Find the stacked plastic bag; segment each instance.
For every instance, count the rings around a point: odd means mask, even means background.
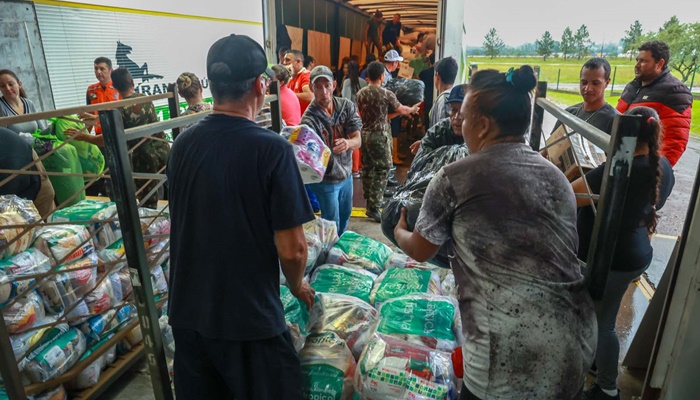
[[[104,156],[98,146],[84,141],[73,140],[67,144],[75,148],[83,173],[90,174],[100,174],[104,170],[105,162]],[[51,132],[60,141],[68,140],[64,134],[65,130],[70,129],[85,130],[85,125],[79,119],[77,115],[73,115],[62,118],[52,118]]]
[[[391,255],[392,251],[388,246],[378,241],[351,231],[346,231],[340,238],[330,251],[326,262],[330,264],[343,265],[350,264],[357,268],[361,268],[374,274],[381,274],[384,270],[384,265]]]
[[[379,276],[376,281],[370,297],[371,303],[378,308],[386,301],[392,299],[414,293],[438,295],[442,294],[440,279],[436,273],[430,270],[414,268],[394,268],[386,271]]]
[[[356,365],[355,359],[344,341],[336,333],[328,332],[310,334],[304,347],[299,354],[303,377],[303,399],[317,399],[352,400],[354,391],[353,382]]]
[[[294,344],[296,350],[298,351],[303,347],[308,334],[307,330],[307,326],[309,318],[308,311],[305,304],[292,295],[289,289],[285,286],[280,286],[280,294],[285,316],[285,320]]]
[[[306,125],[302,125],[294,127],[285,127],[280,134],[287,139],[293,146],[297,164],[303,180],[305,184],[319,183],[323,180],[331,154],[330,149],[313,129]]]
[[[61,222],[70,223],[80,221],[117,219],[117,212],[115,203],[111,202],[88,200],[84,200],[74,205],[54,212],[49,219],[49,222]],[[118,222],[114,221],[112,222],[97,222],[89,224],[84,224],[88,229],[91,234],[97,232],[93,239],[94,244],[97,249],[102,249],[107,247],[122,237]]]
[[[309,281],[312,288],[318,292],[323,293],[337,293],[356,297],[366,302],[370,303],[370,295],[377,276],[362,269],[326,264],[317,268],[312,275]]]
[[[308,249],[308,257],[306,267],[306,274],[310,273],[314,267],[325,263],[330,249],[339,241],[337,230],[337,226],[334,221],[329,221],[321,218],[318,218],[303,225]]]
[[[55,172],[77,174],[83,174],[82,164],[77,149],[73,146],[69,144],[64,145],[64,141],[51,132],[51,128],[48,128],[41,132],[33,134],[34,138],[32,147],[40,158],[53,150],[56,151],[41,161],[47,172]],[[66,201],[68,206],[76,204],[85,199],[84,180],[81,176],[48,176],[55,192],[57,204],[61,205]]]
[[[32,201],[23,199],[13,195],[2,195],[0,198],[0,260],[15,255],[24,251],[30,246],[33,239],[34,228],[26,229],[21,227],[13,228],[2,228],[5,226],[32,224],[41,220],[41,216],[34,205]]]

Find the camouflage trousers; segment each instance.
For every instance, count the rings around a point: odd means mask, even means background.
[[[152,140],[148,140],[135,149],[131,156],[132,169],[134,173],[156,173],[165,174],[163,168],[165,168],[170,149],[168,143]],[[160,179],[151,180],[141,179],[135,179],[136,191],[136,195],[137,199],[142,200],[154,189],[158,186]],[[155,194],[146,200],[143,206],[149,208],[157,209],[157,203],[159,199],[163,197],[164,189],[162,185]]]
[[[378,212],[382,203],[388,180],[392,163],[391,145],[392,141],[391,132],[376,131],[372,132],[362,131],[362,162],[363,166],[362,177],[362,181],[364,197],[367,201],[367,210]]]

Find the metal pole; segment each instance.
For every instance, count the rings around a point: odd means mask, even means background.
[[[612,83],[610,93],[611,97],[613,94],[614,88],[616,76],[617,68],[617,66],[615,66],[613,74]]]
[[[99,113],[107,154],[107,163],[111,172],[111,180],[121,228],[126,256],[133,288],[134,297],[138,312],[140,324],[144,339],[144,343],[155,399],[160,400],[173,400],[170,379],[167,367],[161,333],[158,322],[159,315],[155,305],[149,267],[144,245],[135,193],[135,188],[121,114],[116,110],[106,110]]]
[[[641,120],[640,116],[617,115],[614,121],[608,160],[606,163],[597,214],[591,238],[591,243],[587,257],[588,268],[586,272],[587,286],[594,301],[601,300],[606,288],[607,280],[615,250],[621,219],[630,178],[631,171]]]
[[[538,151],[540,150],[542,134],[542,129],[545,111],[537,102],[535,99],[535,102],[532,122],[530,134],[530,144],[533,150]],[[538,82],[535,98],[538,98],[546,98],[547,90],[547,82],[545,81]]]
[[[272,123],[272,130],[278,133],[281,132],[282,126],[281,122],[282,118],[281,110],[282,106],[279,96],[280,90],[279,81],[273,81],[270,86],[270,94],[278,97],[270,103],[270,107]]]
[[[557,83],[556,90],[559,90],[560,78],[561,72],[561,68],[559,68],[558,71],[557,79]]]
[[[27,399],[20,375],[15,356],[11,345],[7,328],[3,321],[0,325],[0,375],[2,376],[6,393],[11,400],[25,400]]]

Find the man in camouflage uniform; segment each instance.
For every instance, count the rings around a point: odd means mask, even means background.
[[[462,134],[462,127],[463,117],[460,112],[460,109],[465,96],[467,85],[457,85],[452,88],[446,102],[449,112],[449,118],[442,119],[428,130],[422,140],[417,141],[410,146],[412,152],[415,156],[414,160],[442,146],[448,146],[465,143]]]
[[[362,180],[364,196],[367,201],[366,216],[380,223],[380,208],[392,164],[392,139],[389,119],[398,115],[407,115],[418,112],[418,104],[411,107],[402,105],[392,92],[383,88],[385,66],[377,61],[368,64],[367,75],[370,81],[368,86],[360,90],[357,94],[357,101],[360,114],[363,122],[362,134],[362,157],[363,169]]]

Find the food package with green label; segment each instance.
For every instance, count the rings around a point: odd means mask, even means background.
[[[400,269],[396,268],[387,270],[379,276],[375,282],[370,298],[371,302],[375,307],[379,308],[384,301],[410,294],[418,293],[438,295],[442,294],[441,286],[439,277],[434,271],[412,268]]]
[[[3,228],[7,226],[29,225],[40,221],[41,217],[32,201],[24,199],[14,195],[0,195],[0,259],[2,259],[13,256],[27,250],[32,243],[34,236],[35,228],[31,228],[27,229],[23,227]]]
[[[391,255],[392,251],[388,246],[378,241],[351,231],[346,231],[329,252],[326,262],[330,264],[343,265],[352,265],[357,268],[361,268],[375,274],[379,274],[384,271],[384,265]]]
[[[285,320],[294,344],[296,350],[299,351],[304,345],[307,335],[308,335],[307,326],[309,319],[309,314],[305,303],[294,297],[288,287],[284,286],[280,286],[280,297],[283,307],[285,316]]]
[[[319,267],[314,271],[310,279],[310,285],[316,292],[323,293],[338,293],[356,297],[369,303],[369,298],[374,282],[377,277],[376,275],[361,269],[351,268],[331,264],[327,264]]]
[[[47,381],[61,375],[77,363],[77,362],[86,350],[86,341],[84,336],[81,331],[75,328],[71,329],[59,336],[37,355],[28,362],[25,371],[33,383],[39,383]]]
[[[303,384],[303,399],[342,400],[352,400],[354,392],[353,383],[356,365],[355,359],[343,339],[333,332],[312,333],[307,339],[304,347],[299,354],[301,364]]]
[[[96,222],[81,224],[87,227],[90,233],[96,233],[93,239],[94,244],[97,249],[102,249],[112,244],[116,241],[121,238],[121,232],[118,221],[100,222],[118,218],[116,207],[116,203],[111,202],[90,200],[88,199],[66,208],[55,211],[49,218],[49,222],[59,222],[72,223],[80,221],[96,221]]]
[[[360,399],[370,400],[390,400],[401,399],[424,400],[453,400],[458,398],[457,386],[450,354],[423,346],[410,343],[393,337],[375,334],[369,342],[358,363],[355,374],[354,387]]]
[[[71,324],[79,324],[91,314],[83,298],[84,295],[95,287],[97,282],[97,265],[98,260],[93,250],[89,250],[89,254],[84,257],[59,267],[58,272],[43,281],[38,290],[48,313],[52,315],[61,315],[76,304],[79,304],[70,311],[67,317]]]
[[[37,321],[42,319],[46,316],[44,306],[38,294],[34,290],[26,293],[22,296],[17,298],[13,304],[2,309],[3,318],[9,334],[19,334],[34,326]]]
[[[317,293],[315,303],[309,312],[309,332],[335,332],[345,341],[355,357],[358,358],[371,335],[371,331],[379,312],[368,303],[358,298],[341,294],[327,293]]]
[[[33,329],[17,335],[11,335],[10,340],[16,360],[19,361],[24,356],[27,351],[41,341],[45,334],[51,329],[47,326],[39,329]],[[46,325],[50,325],[56,322],[56,317],[48,316],[35,322],[34,327]],[[19,372],[23,371],[26,364],[28,362],[27,357],[24,357],[18,365]],[[66,324],[60,324],[64,326],[67,332],[68,327]]]
[[[53,267],[80,259],[94,252],[94,247],[90,238],[90,234],[84,226],[74,225],[53,225],[40,228],[36,233],[35,247],[49,258]]]
[[[105,164],[105,158],[98,146],[85,141],[72,140],[68,144],[76,149],[79,160],[84,174],[99,174],[103,172]],[[86,132],[84,123],[80,122],[79,117],[74,115],[63,117],[51,118],[51,133],[55,135],[60,141],[66,141],[65,130],[70,129],[76,129],[80,131]],[[92,178],[84,178],[87,180]]]
[[[450,352],[463,344],[463,337],[461,319],[457,301],[448,297],[423,294],[412,294],[388,300],[381,305],[379,318],[376,325],[376,331],[381,334],[388,335],[413,343],[436,349],[441,351]]]
[[[317,238],[321,245],[321,249],[317,259],[315,265],[325,265],[329,250],[339,241],[337,227],[334,221],[325,220],[317,217],[315,220],[305,223],[303,227],[308,243],[308,237],[312,235]],[[307,265],[307,273],[309,272],[308,263]]]
[[[51,268],[50,262],[48,258],[40,252],[30,247],[28,250],[8,258],[0,260],[0,307],[4,306],[8,302],[14,298],[22,294],[32,285],[36,282],[35,279],[22,279],[23,277],[48,272]]]

